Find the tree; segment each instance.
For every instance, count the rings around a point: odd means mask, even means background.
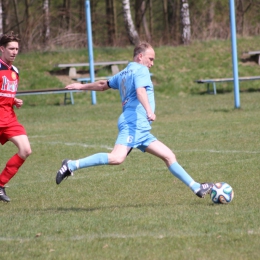
[[[2,4],[2,0],[0,0],[0,33],[2,36],[3,32],[3,11]]]
[[[169,41],[169,30],[168,15],[168,2],[167,0],[163,0],[163,11],[164,27],[164,39],[165,37],[167,44]]]
[[[114,43],[116,40],[116,20],[115,18],[116,14],[116,10],[115,1],[113,0],[106,0],[106,10],[107,28],[108,42],[110,45],[114,45]]]
[[[49,40],[50,34],[50,25],[49,8],[49,0],[44,0],[43,3],[43,21],[44,19],[43,24],[43,40],[44,44],[47,44]]]
[[[181,0],[181,5],[182,3],[181,10],[182,28],[182,40],[185,45],[189,44],[190,43],[191,35],[191,27],[190,23],[189,8],[188,0]]]
[[[17,30],[19,35],[21,35],[21,30],[19,20],[18,13],[17,0],[13,0],[15,15],[16,20],[15,18],[17,28],[19,28]]]
[[[245,1],[241,0],[239,0],[237,6],[237,30],[239,34],[243,36],[244,32],[244,26],[245,14],[250,8],[252,4],[252,2],[250,1],[245,3]],[[244,7],[246,3],[247,5],[248,6]]]
[[[145,31],[146,37],[148,42],[151,42],[151,35],[147,24],[145,12],[146,12],[146,1],[143,0],[141,7],[142,19],[143,26]]]
[[[29,0],[25,0],[25,33],[22,35],[24,36],[23,41],[25,49],[30,50],[31,48],[31,39],[32,19]]]
[[[10,4],[9,0],[1,0],[2,4],[3,18],[2,16],[3,22],[3,32],[7,32],[9,29],[10,24],[9,17],[10,17],[9,12],[9,8],[10,10],[9,5]]]
[[[130,5],[129,0],[122,0],[122,2],[123,12],[125,25],[129,39],[132,44],[137,45],[140,41],[139,36],[137,32],[133,23],[132,17],[131,14]]]
[[[71,23],[70,14],[70,0],[63,0],[63,5],[61,11],[61,17],[60,24],[60,28],[67,30],[70,30],[71,26],[70,21]]]
[[[152,40],[153,34],[153,18],[152,9],[153,5],[152,4],[152,0],[148,0],[149,4],[149,27],[151,40]]]

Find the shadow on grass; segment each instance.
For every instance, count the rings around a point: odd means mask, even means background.
[[[166,203],[164,204],[160,203],[158,204],[138,204],[120,205],[121,206],[115,205],[108,206],[92,207],[87,208],[81,207],[83,208],[75,207],[70,207],[66,208],[64,207],[52,208],[48,208],[43,211],[51,211],[70,212],[79,212],[83,211],[90,212],[104,210],[111,210],[129,208],[143,208],[152,207],[150,208],[159,207],[166,207],[173,206],[172,204]],[[206,206],[213,206],[216,204],[213,204],[210,200],[209,202]],[[198,206],[199,204],[196,202],[190,204]],[[200,204],[204,206],[206,204]]]
[[[113,210],[116,209],[129,208],[133,208],[152,207],[163,207],[167,206],[168,207],[172,205],[170,204],[163,204],[159,203],[161,204],[136,204],[130,205],[132,204],[126,205],[119,205],[121,206],[116,205],[106,206],[94,207],[86,208],[72,207],[66,208],[62,207],[54,208],[49,208],[43,211],[58,211],[62,212],[62,211],[66,212],[73,211],[77,212],[84,211],[91,212],[96,211],[109,209]]]

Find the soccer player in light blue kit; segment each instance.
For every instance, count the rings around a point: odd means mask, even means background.
[[[123,111],[118,120],[118,127],[119,133],[114,147],[111,153],[99,153],[77,160],[63,160],[61,167],[57,172],[56,177],[56,183],[60,184],[63,179],[74,174],[72,172],[82,168],[101,165],[118,165],[124,162],[124,161],[133,148],[137,148],[144,152],[147,152],[163,160],[171,173],[189,187],[198,197],[202,198],[211,191],[214,183],[201,183],[195,182],[192,178],[178,163],[174,154],[169,148],[150,133],[151,127],[151,122],[156,119],[155,110],[154,89],[150,75],[149,70],[153,65],[155,57],[155,51],[148,42],[144,42],[135,47],[133,57],[133,62],[130,62],[125,69],[112,77],[109,81],[105,80],[85,84],[75,83],[66,86],[67,89],[103,91],[113,89],[119,90],[122,103],[122,109]]]

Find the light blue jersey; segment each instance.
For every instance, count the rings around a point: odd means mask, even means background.
[[[149,102],[153,113],[155,109],[154,88],[150,76],[149,69],[145,66],[135,62],[130,62],[126,68],[114,76],[109,80],[109,86],[114,89],[119,89],[122,105],[122,109],[123,111],[118,120],[118,126],[119,134],[117,139],[116,144],[120,144],[135,148],[138,148],[143,151],[151,142],[157,140],[154,136],[150,134],[151,125],[147,118],[146,112],[144,108],[140,102],[137,97],[136,89],[141,87],[145,87],[148,97]]]

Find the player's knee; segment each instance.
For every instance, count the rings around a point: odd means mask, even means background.
[[[24,159],[25,159],[29,156],[31,155],[32,151],[33,150],[29,147],[25,149],[24,148],[21,152],[20,150],[20,156]]]
[[[32,149],[30,147],[26,152],[26,157],[30,156],[32,152]]]
[[[163,158],[162,158],[164,162],[165,162],[167,166],[169,166],[177,161],[176,157],[174,153],[170,154],[170,155]]]
[[[115,165],[119,165],[124,162],[125,158],[125,156],[114,156],[109,158],[109,163]]]

